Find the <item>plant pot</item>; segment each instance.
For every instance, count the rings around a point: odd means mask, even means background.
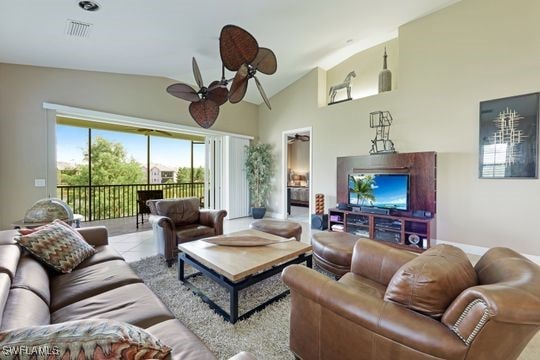
[[[253,207],[252,210],[252,217],[255,219],[261,219],[264,217],[266,210],[266,208],[262,207],[256,208],[258,207]]]

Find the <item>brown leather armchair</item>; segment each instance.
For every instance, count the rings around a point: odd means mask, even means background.
[[[307,360],[320,359],[375,359],[379,360],[390,359],[516,359],[540,327],[540,267],[512,250],[505,248],[492,248],[474,266],[477,277],[478,285],[467,288],[456,297],[438,319],[412,310],[402,305],[384,300],[385,292],[393,276],[402,265],[414,259],[416,255],[384,245],[372,240],[363,239],[355,243],[351,271],[336,281],[303,266],[293,265],[284,270],[282,277],[291,290],[291,311],[290,348],[298,358]]]
[[[154,241],[156,242],[158,253],[163,256],[170,267],[176,259],[178,251],[178,244],[199,239],[223,234],[223,222],[224,218],[227,214],[227,210],[211,210],[199,208],[200,202],[199,198],[184,198],[157,200],[148,200],[147,203],[150,209],[151,214],[149,220],[153,227]]]

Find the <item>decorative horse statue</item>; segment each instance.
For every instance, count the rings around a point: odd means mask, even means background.
[[[330,103],[334,102],[337,91],[338,90],[345,88],[347,89],[347,100],[351,100],[351,88],[350,84],[351,80],[352,77],[356,77],[355,71],[353,70],[346,76],[344,81],[342,83],[332,86],[329,91],[330,99]]]

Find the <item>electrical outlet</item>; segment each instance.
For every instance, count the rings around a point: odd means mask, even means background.
[[[46,185],[46,180],[44,179],[35,179],[34,182],[35,183],[35,187],[45,187]]]

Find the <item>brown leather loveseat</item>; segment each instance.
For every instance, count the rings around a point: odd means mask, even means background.
[[[50,270],[25,252],[16,243],[14,238],[18,233],[14,230],[0,231],[0,331],[25,327],[57,324],[68,321],[98,318],[125,322],[144,329],[172,348],[171,360],[204,359],[216,359],[213,353],[188,329],[178,320],[171,313],[156,295],[149,289],[124,260],[108,243],[107,231],[105,227],[77,229],[87,242],[95,247],[96,253],[76,267],[71,273],[63,274]],[[240,353],[234,359],[254,359],[246,353]],[[0,348],[0,359],[4,356]]]
[[[224,218],[227,214],[226,210],[218,210],[200,209],[200,203],[199,198],[191,198],[166,199],[162,200],[148,200],[147,203],[152,214],[148,220],[152,223],[154,240],[159,254],[163,256],[169,267],[176,260],[176,256],[178,252],[178,244],[199,239],[223,234],[223,222]]]
[[[298,358],[307,360],[326,359],[378,359],[446,359],[503,360],[516,359],[540,327],[540,267],[512,250],[505,248],[491,248],[474,267],[468,262],[472,275],[459,269],[458,274],[438,284],[433,282],[432,273],[417,274],[410,265],[418,257],[411,253],[393,248],[372,240],[361,239],[354,246],[351,271],[337,282],[307,267],[293,265],[284,270],[282,277],[291,290],[290,348]],[[475,281],[475,285],[458,292],[439,313],[428,315],[387,299],[395,289],[396,281],[403,281],[410,285],[405,301],[422,307],[427,303],[436,302],[465,278]],[[444,273],[446,265],[431,263],[431,269]],[[447,260],[450,267],[454,265],[453,257],[444,255],[438,259],[443,263]],[[434,285],[433,291],[424,291]]]

